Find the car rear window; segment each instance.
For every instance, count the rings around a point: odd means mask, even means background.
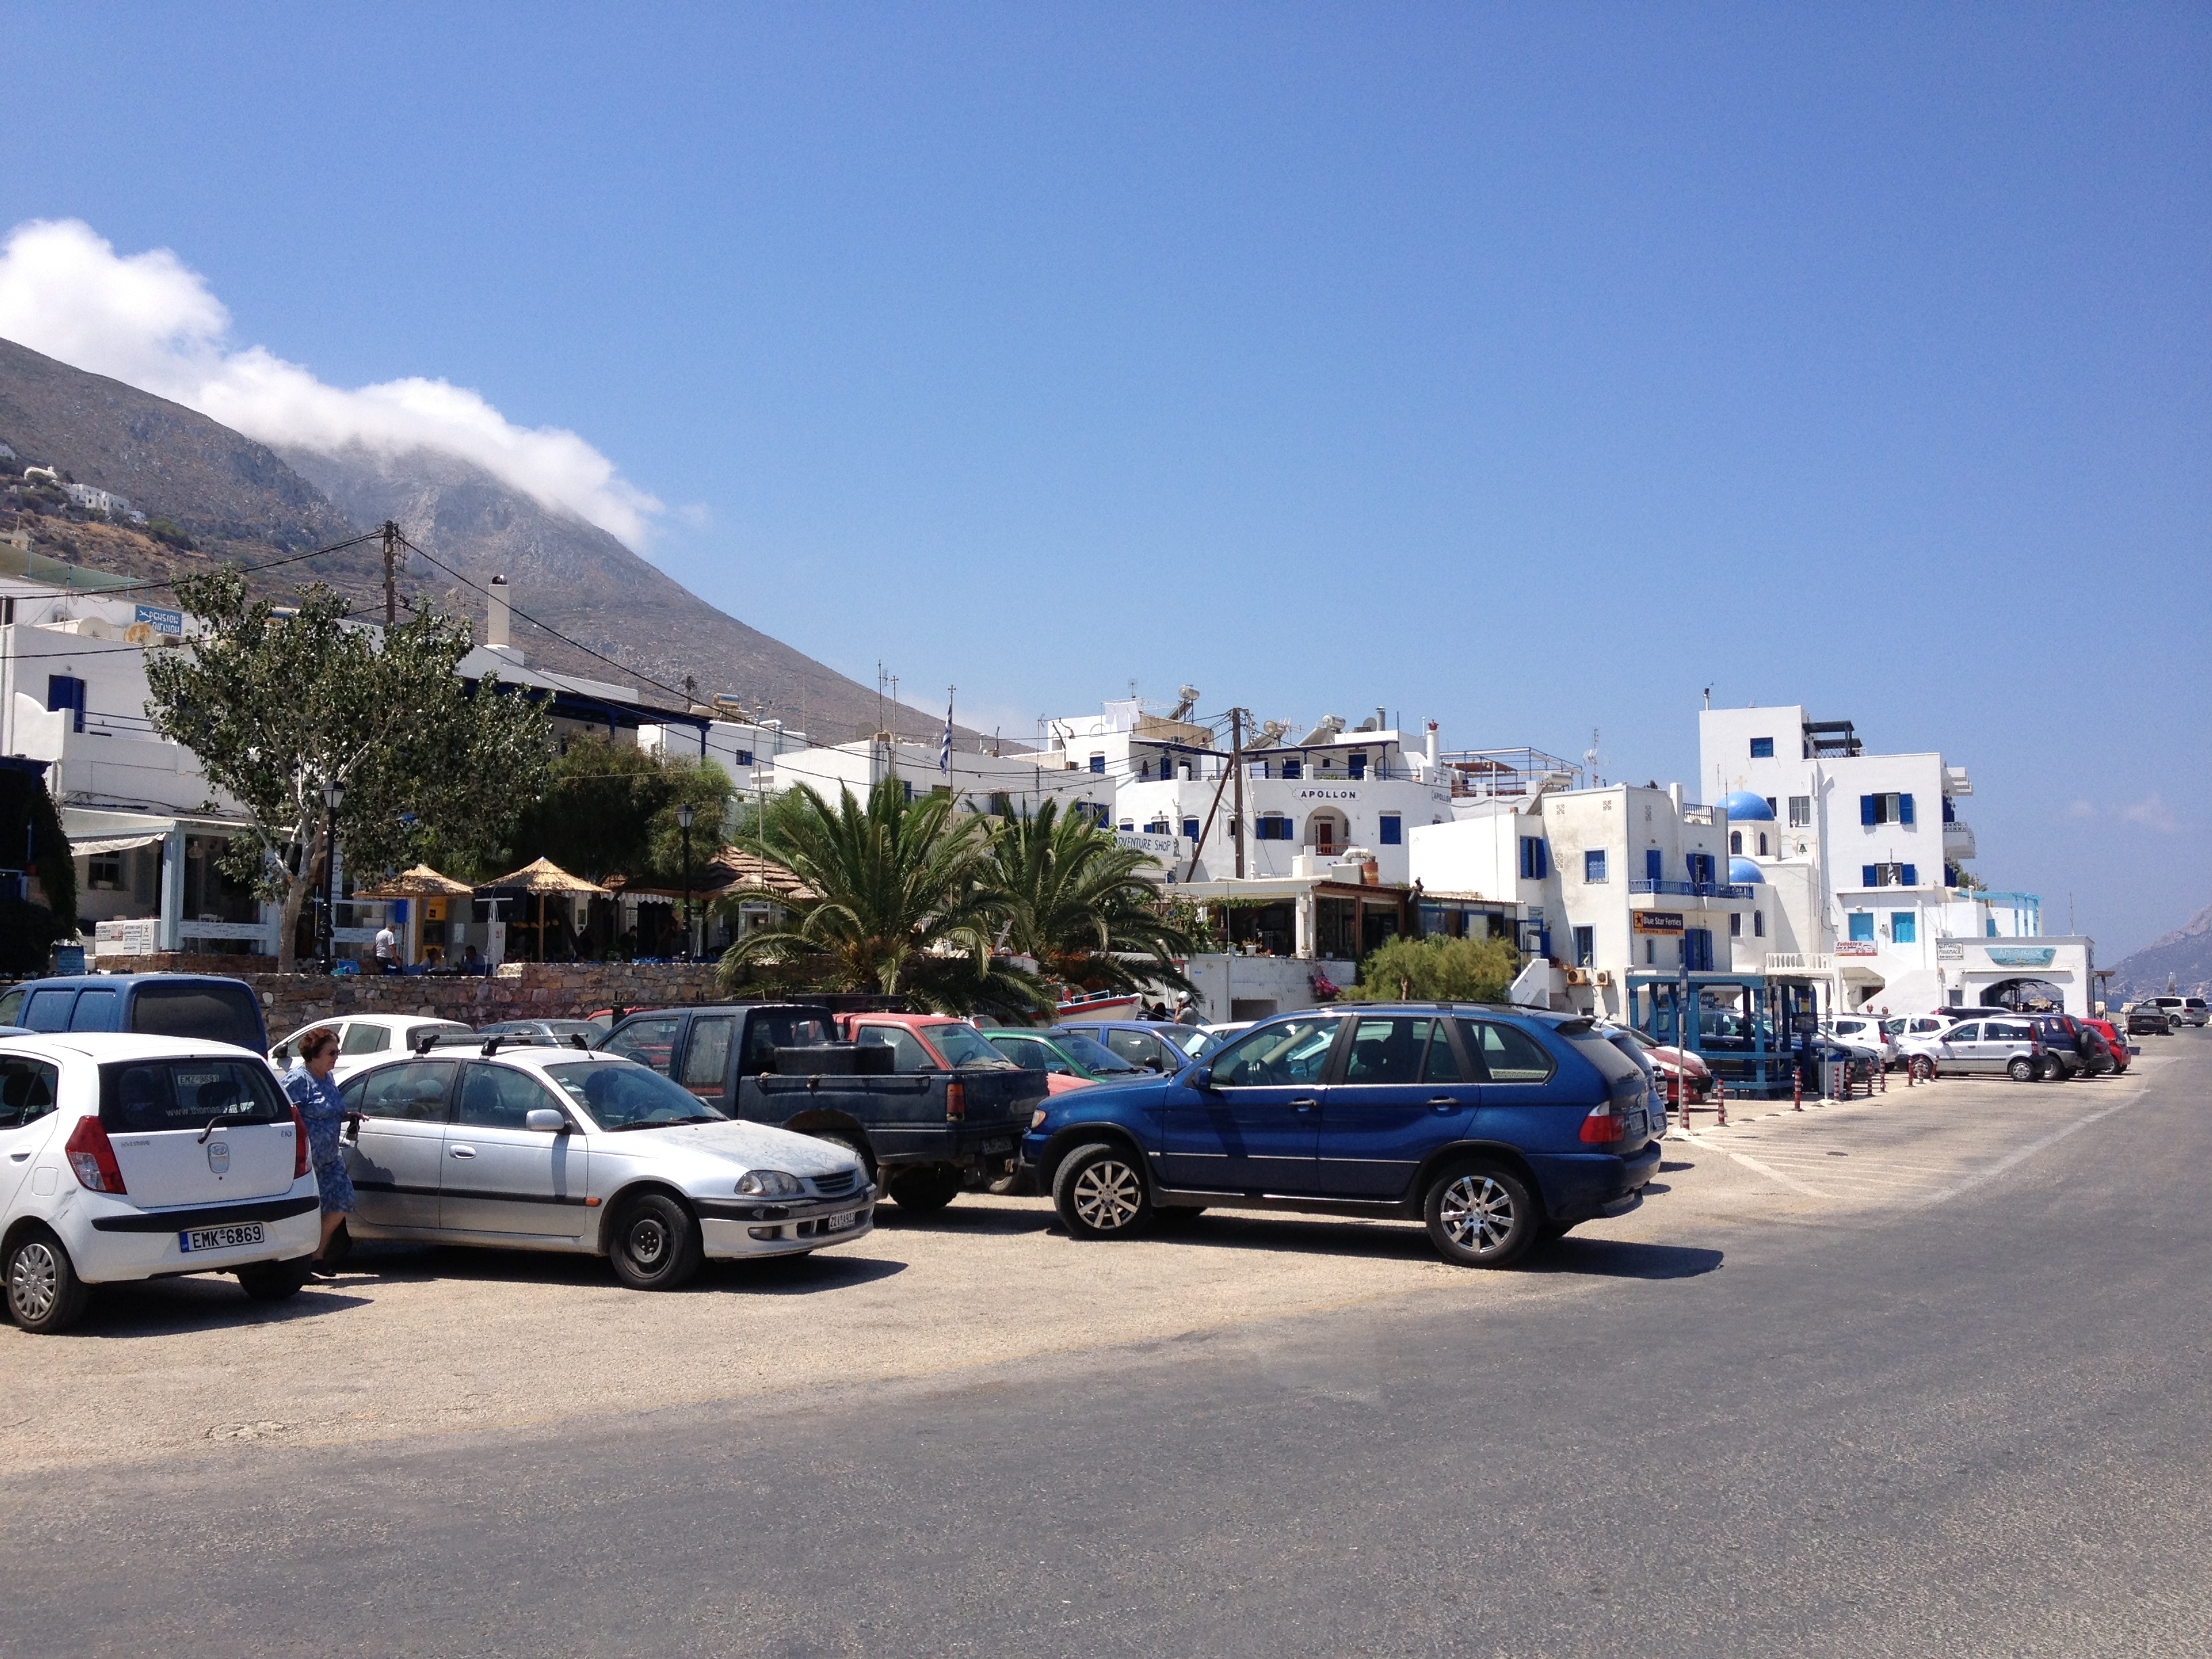
[[[1644,1072],[1613,1042],[1594,1030],[1568,1036],[1567,1040],[1577,1054],[1590,1062],[1612,1085],[1629,1084],[1640,1091],[1644,1085]]]
[[[148,983],[138,986],[131,1000],[131,1029],[140,1034],[191,1038],[232,1044],[258,1051],[265,1046],[265,1036],[258,1008],[250,990],[244,986],[210,981],[190,983]]]
[[[100,1122],[110,1133],[140,1133],[204,1129],[211,1123],[271,1122],[289,1117],[289,1109],[265,1064],[255,1061],[211,1059],[115,1062],[100,1066]]]
[[[963,1023],[951,1022],[921,1027],[922,1034],[954,1069],[1003,1068],[1014,1064],[992,1047],[975,1028]]]

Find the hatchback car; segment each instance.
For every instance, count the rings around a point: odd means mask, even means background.
[[[296,1061],[299,1041],[307,1030],[324,1027],[337,1030],[340,1036],[339,1056],[331,1075],[341,1082],[368,1064],[419,1048],[426,1038],[471,1036],[471,1027],[459,1022],[422,1016],[362,1015],[315,1022],[293,1033],[270,1050],[269,1058],[281,1071]]]
[[[298,1116],[259,1057],[232,1045],[129,1035],[70,1033],[0,1040],[0,1270],[10,1316],[28,1332],[58,1332],[80,1317],[94,1285],[192,1273],[235,1273],[247,1294],[260,1300],[290,1297],[304,1285],[319,1237],[319,1196]]]
[[[0,1025],[18,1025],[42,1032],[125,1032],[228,1043],[260,1053],[269,1046],[260,1005],[250,985],[232,977],[154,973],[150,974],[70,975],[28,981],[0,992]]]
[[[477,1028],[479,1036],[526,1036],[551,1039],[564,1042],[580,1036],[587,1046],[595,1046],[609,1031],[611,1022],[571,1018],[550,1018],[543,1019],[514,1019],[494,1023]]]
[[[1018,1029],[990,1029],[982,1033],[995,1049],[1017,1066],[1045,1072],[1048,1093],[1056,1094],[1100,1082],[1126,1081],[1152,1074],[1088,1037],[1066,1032],[1054,1033]]]
[[[2128,1009],[2125,1014],[2127,1035],[2172,1035],[2175,1028],[2172,1017],[2165,1010],[2151,1003],[2139,1003]]]
[[[1936,1035],[1903,1038],[1901,1046],[1917,1074],[2006,1074],[2018,1081],[2030,1081],[2057,1074],[2034,1024],[2028,1017],[2008,1014],[1962,1020]]]
[[[1422,1220],[1440,1255],[1463,1266],[1500,1267],[1583,1219],[1633,1208],[1661,1158],[1644,1071],[1582,1018],[1479,1006],[1384,1004],[1270,1018],[1180,1075],[1067,1093],[1039,1108],[1024,1144],[1024,1162],[1073,1237],[1093,1240],[1135,1233],[1158,1212],[1259,1208]]]
[[[632,1059],[547,1046],[504,1047],[495,1037],[469,1057],[447,1048],[363,1069],[342,1087],[349,1122],[341,1139],[358,1206],[348,1230],[356,1238],[389,1238],[603,1255],[629,1287],[667,1291],[689,1281],[704,1259],[795,1255],[858,1239],[871,1231],[875,1193],[855,1152],[831,1141],[728,1118],[719,1107]]]
[[[1191,1049],[1204,1046],[1197,1041],[1200,1028],[1160,1022],[1129,1021],[1063,1021],[1050,1028],[1055,1033],[1065,1032],[1093,1039],[1137,1067],[1156,1073],[1171,1074],[1191,1063]]]

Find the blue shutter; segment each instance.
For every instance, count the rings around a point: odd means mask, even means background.
[[[1899,822],[1905,825],[1912,825],[1915,822],[1915,817],[1913,796],[1910,793],[1899,794]]]
[[[1194,842],[1198,841],[1201,830],[1200,821],[1194,817],[1188,817],[1182,820],[1182,835],[1185,839]]]
[[[1870,793],[1861,795],[1861,823],[1865,826],[1874,826],[1877,822],[1877,801],[1875,796]]]
[[[1385,814],[1381,816],[1379,822],[1379,839],[1382,845],[1398,845],[1402,843],[1401,817],[1397,814]]]
[[[1907,887],[1917,887],[1917,868],[1915,865],[1908,863],[1901,866],[1902,884]]]
[[[1863,887],[1870,889],[1877,885],[1878,877],[1877,866],[1871,865],[1863,866]]]

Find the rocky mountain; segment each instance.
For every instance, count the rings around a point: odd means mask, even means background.
[[[2116,963],[2110,986],[2110,995],[2115,1002],[2166,993],[2170,982],[2183,994],[2198,994],[2212,983],[2212,905],[2208,905],[2182,925]]]
[[[392,459],[363,451],[333,456],[294,447],[271,449],[176,404],[0,339],[0,436],[23,460],[61,468],[74,479],[127,497],[138,510],[175,520],[198,544],[186,554],[106,525],[46,520],[30,526],[43,548],[76,562],[138,577],[169,577],[223,558],[259,564],[283,552],[328,544],[391,520],[434,560],[468,580],[463,583],[428,561],[410,561],[400,588],[483,622],[483,586],[495,573],[508,576],[515,616],[511,638],[533,664],[598,679],[638,682],[646,702],[665,702],[689,679],[702,699],[725,693],[822,741],[842,742],[878,728],[878,694],[705,603],[599,528],[540,502],[459,457],[425,449]],[[259,582],[288,594],[306,580],[322,580],[380,613],[382,561],[373,545],[281,567]],[[935,730],[930,714],[907,708],[897,719],[907,732]]]

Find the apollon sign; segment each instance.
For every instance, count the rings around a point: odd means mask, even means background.
[[[1338,800],[1358,800],[1361,797],[1361,792],[1356,789],[1344,788],[1306,788],[1297,792],[1297,798],[1303,799]]]
[[[1643,910],[1632,913],[1632,933],[1641,935],[1678,935],[1683,933],[1685,927],[1684,914]]]

